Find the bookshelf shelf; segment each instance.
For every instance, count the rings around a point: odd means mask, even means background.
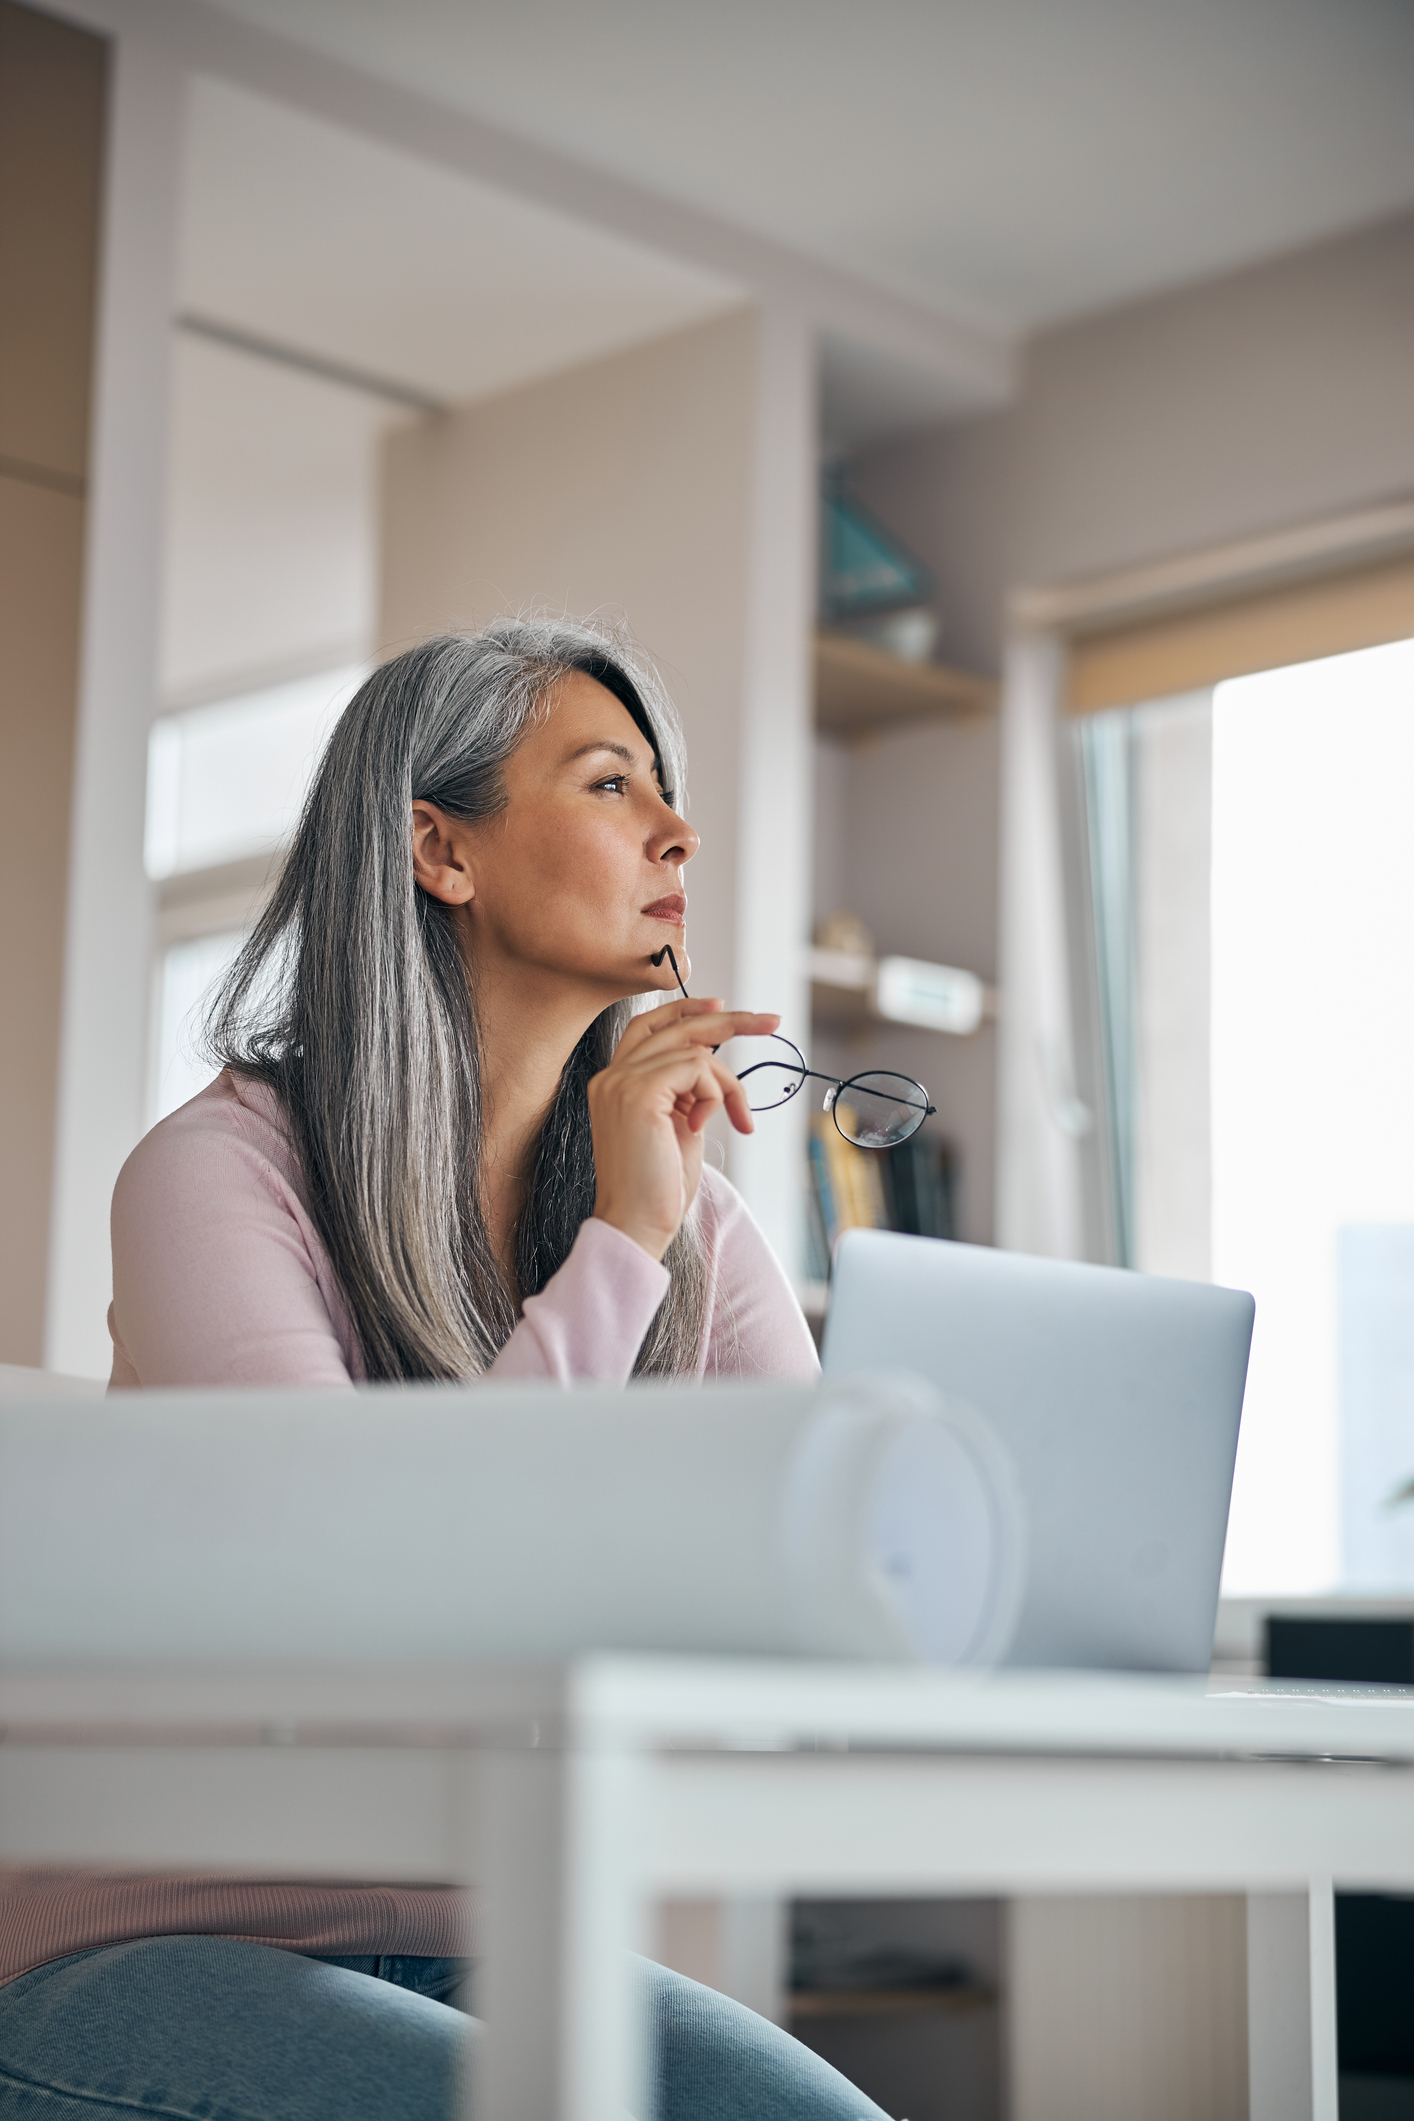
[[[977,674],[934,663],[912,663],[850,635],[824,630],[816,634],[814,655],[816,726],[826,733],[854,735],[915,720],[989,714],[995,711],[998,690],[995,682]]]
[[[993,2007],[998,2000],[996,1990],[986,1983],[968,1982],[949,1987],[901,1989],[793,1991],[789,1999],[789,2010],[792,2020],[812,2020],[922,2014],[957,2016]]]

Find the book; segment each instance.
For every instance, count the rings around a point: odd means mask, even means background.
[[[816,1114],[809,1135],[810,1204],[809,1245],[812,1278],[826,1279],[834,1247],[843,1231],[854,1228],[885,1229],[936,1238],[951,1238],[954,1234],[952,1157],[946,1141],[925,1131],[886,1151],[866,1151],[843,1139],[829,1114]]]
[[[887,1152],[884,1158],[891,1197],[890,1227],[905,1233],[947,1239],[954,1237],[952,1161],[947,1142],[922,1132]]]

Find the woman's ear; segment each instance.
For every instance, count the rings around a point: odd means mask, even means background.
[[[420,889],[449,906],[470,903],[475,894],[467,858],[469,850],[459,824],[434,805],[420,798],[412,803],[411,830],[414,877]]]

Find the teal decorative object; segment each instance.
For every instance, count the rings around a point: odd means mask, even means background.
[[[932,596],[934,584],[929,572],[860,501],[833,483],[827,486],[822,500],[821,609],[828,619],[841,622],[925,602]]]

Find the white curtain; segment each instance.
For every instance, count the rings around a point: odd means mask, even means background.
[[[1000,982],[996,1241],[1005,1248],[1059,1258],[1085,1258],[1081,1144],[1094,1126],[1093,1116],[1076,1092],[1061,830],[1058,731],[1064,661],[1062,645],[1054,634],[1026,632],[1011,638],[1004,664],[1002,723],[999,978]]]

